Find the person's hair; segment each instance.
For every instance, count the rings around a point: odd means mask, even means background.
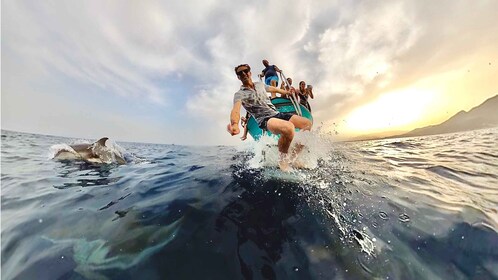
[[[300,80],[299,85],[304,84],[306,84],[305,81],[301,81]]]
[[[251,70],[250,66],[247,64],[241,64],[237,66],[234,68],[234,70],[237,75],[237,69],[243,66],[244,66],[248,67],[249,71]]]

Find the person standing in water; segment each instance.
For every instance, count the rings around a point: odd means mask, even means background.
[[[261,129],[268,130],[276,135],[281,135],[278,141],[279,157],[279,166],[282,171],[289,171],[292,169],[290,165],[289,148],[294,137],[296,127],[302,130],[311,130],[312,124],[310,120],[300,116],[288,113],[279,113],[268,98],[267,91],[273,94],[278,93],[286,95],[290,93],[276,87],[266,85],[260,82],[253,82],[251,77],[250,66],[247,64],[241,64],[234,69],[238,79],[242,82],[241,89],[234,94],[233,106],[230,116],[230,122],[227,126],[227,131],[233,136],[240,133],[239,125],[241,105],[254,117]]]

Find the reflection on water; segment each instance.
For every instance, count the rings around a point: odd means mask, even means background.
[[[289,176],[252,167],[253,156],[228,147],[193,147],[128,143],[121,144],[126,151],[145,159],[124,165],[94,165],[76,161],[60,162],[47,159],[46,152],[51,145],[69,142],[62,138],[2,131],[2,260],[2,279],[315,279],[498,279],[498,212],[498,156],[496,147],[497,129],[437,136],[336,144],[324,154],[314,154],[318,167]]]
[[[111,176],[112,171],[116,168],[116,164],[93,164],[82,161],[60,161],[60,166],[57,168],[58,172],[57,176],[62,178],[75,180],[72,182],[66,180],[60,185],[54,185],[54,187],[60,189],[78,187],[105,186],[119,181],[120,177],[115,177]]]

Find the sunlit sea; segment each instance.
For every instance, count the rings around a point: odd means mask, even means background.
[[[498,128],[468,132],[421,137],[342,143],[330,142],[324,138],[309,143],[306,151],[311,168],[286,174],[260,160],[259,150],[275,147],[247,141],[238,147],[220,146],[207,147],[126,143],[116,142],[128,155],[128,165],[90,163],[53,160],[53,146],[82,140],[5,131],[1,135],[1,279],[470,279],[498,279]]]

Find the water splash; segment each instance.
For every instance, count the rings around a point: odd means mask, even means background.
[[[291,182],[298,185],[298,189],[304,190],[305,194],[303,197],[314,211],[326,218],[333,239],[337,239],[337,235],[331,232],[338,232],[339,239],[343,241],[343,246],[359,245],[359,250],[369,255],[374,255],[375,247],[375,238],[370,237],[368,228],[362,224],[363,214],[356,210],[348,197],[353,193],[347,187],[352,180],[345,175],[344,164],[346,159],[342,153],[338,153],[335,144],[331,143],[331,138],[327,135],[321,134],[319,130],[311,132],[300,132],[296,133],[293,143],[306,146],[296,158],[307,168],[293,170],[289,175],[282,172],[277,172],[279,155],[276,137],[262,136],[259,141],[246,143],[239,150],[247,155],[246,161],[239,173],[253,172],[260,179],[274,179],[284,182]],[[354,216],[355,218],[345,218]]]
[[[320,160],[330,160],[330,152],[334,149],[330,139],[318,131],[301,131],[295,133],[295,136],[290,148],[290,154],[297,149],[298,144],[304,146],[300,153],[293,159],[293,162],[299,161],[307,169],[316,169]],[[274,136],[263,135],[259,141],[249,142],[248,144],[241,147],[242,151],[252,154],[252,158],[248,162],[248,167],[255,169],[267,167],[278,167],[279,156],[278,145],[278,139]]]

